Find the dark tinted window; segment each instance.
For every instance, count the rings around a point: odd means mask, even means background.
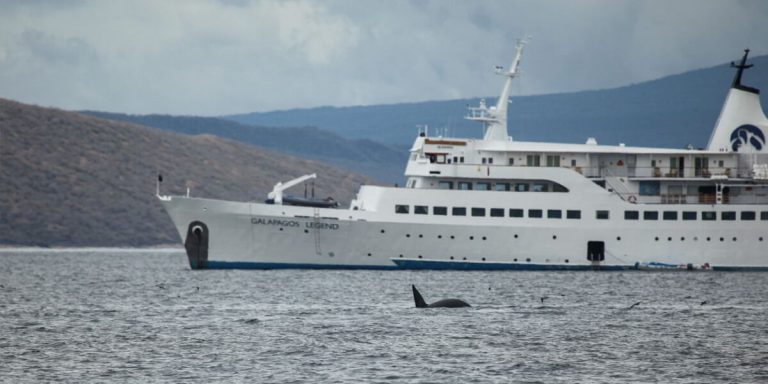
[[[581,211],[579,210],[567,210],[567,219],[580,219],[581,217]]]
[[[682,215],[683,220],[689,220],[687,221],[693,220],[697,220],[697,212],[693,211],[684,211]]]
[[[754,211],[742,211],[741,214],[741,220],[748,220],[752,221],[755,220],[756,216]]]
[[[478,217],[485,216],[485,208],[480,208],[475,207],[471,208],[471,215],[474,216]]]
[[[597,211],[596,212],[596,218],[602,220],[609,219],[609,211],[605,210],[599,210]]]
[[[663,214],[663,220],[677,220],[678,218],[678,213],[675,211],[664,211]]]
[[[760,214],[760,219],[763,220],[768,220],[768,211],[762,211]]]
[[[452,210],[452,215],[455,216],[465,216],[466,214],[466,208],[462,207],[453,207]]]
[[[639,218],[639,212],[637,211],[625,211],[624,214],[625,220],[638,220]]]
[[[509,217],[523,217],[524,210],[522,209],[510,209],[509,212]]]
[[[716,220],[716,212],[712,211],[704,211],[706,212],[702,212],[702,220],[708,221],[712,221]]]
[[[543,214],[542,210],[540,209],[529,209],[528,212],[528,217],[531,218],[542,218]]]
[[[444,207],[436,206],[434,207],[433,208],[433,214],[436,215],[447,215],[447,207]]]
[[[726,221],[732,221],[736,220],[736,212],[732,211],[723,211],[725,212],[721,212],[721,220]]]
[[[656,211],[644,211],[643,216],[644,220],[658,220],[658,212]]]
[[[395,208],[395,212],[399,214],[405,214],[409,213],[409,206],[407,205],[396,205]]]
[[[493,217],[504,217],[504,209],[500,208],[491,208],[490,211],[490,216]]]
[[[547,213],[547,217],[550,218],[554,219],[558,219],[562,218],[562,211],[560,210],[548,210]]]
[[[417,205],[415,206],[414,207],[414,213],[416,214],[420,214],[424,215],[428,214],[428,206],[423,206]]]

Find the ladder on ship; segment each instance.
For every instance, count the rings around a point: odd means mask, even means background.
[[[314,208],[313,223],[313,232],[315,249],[316,255],[321,255],[322,251],[321,252],[320,239],[320,213],[319,208]]]

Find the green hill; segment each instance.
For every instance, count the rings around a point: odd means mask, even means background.
[[[155,196],[155,181],[159,172],[164,175],[163,193],[183,194],[188,186],[193,196],[261,202],[274,183],[308,173],[318,172],[317,194],[348,202],[362,183],[373,183],[372,179],[312,161],[299,159],[260,148],[208,135],[190,136],[53,109],[37,107],[0,99],[0,244],[46,246],[142,246],[178,243],[180,239]]]

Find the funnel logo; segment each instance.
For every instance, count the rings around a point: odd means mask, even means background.
[[[748,124],[740,126],[733,131],[730,137],[731,146],[734,152],[738,152],[741,147],[751,145],[756,150],[760,151],[765,144],[766,139],[762,131],[758,127]]]

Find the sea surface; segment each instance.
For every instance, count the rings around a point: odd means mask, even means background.
[[[647,382],[674,383],[768,383],[768,273],[696,272],[547,272],[348,271],[288,270],[256,271],[191,271],[181,250],[22,250],[0,249],[0,381],[11,383],[38,382],[127,382],[380,383],[604,383]],[[428,302],[458,297],[472,304],[471,308],[415,309],[410,284],[415,284]]]

